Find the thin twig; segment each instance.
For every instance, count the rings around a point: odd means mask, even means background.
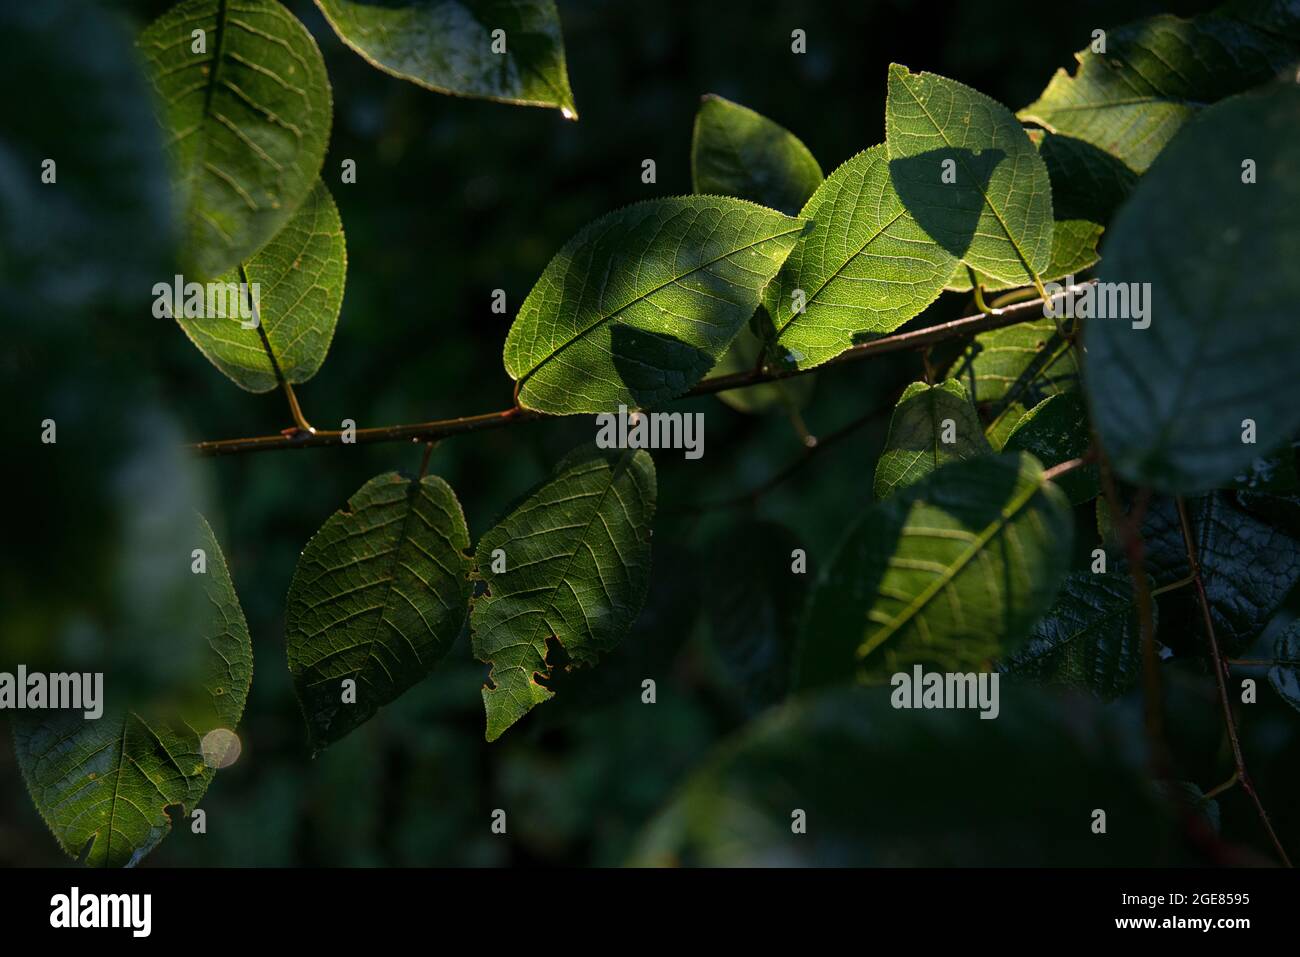
[[[1184,501],[1180,496],[1176,501],[1186,552],[1212,656],[1226,731],[1233,755],[1238,780],[1255,805],[1259,816],[1279,856],[1286,867],[1292,867],[1291,861],[1274,830],[1270,819],[1248,773],[1227,688],[1228,666],[1220,650],[1207,595],[1202,578],[1190,521]]]
[[[995,310],[909,332],[889,335],[853,346],[816,370],[900,351],[923,349],[931,345],[1035,320],[1043,316],[1042,300],[1037,299]],[[516,406],[506,410],[456,418],[408,424],[355,429],[351,441],[356,444],[397,441],[430,441],[470,432],[491,429],[553,416]],[[201,457],[271,450],[345,445],[343,431],[318,429],[313,434],[300,431],[247,438],[199,442],[188,447]],[[790,378],[809,373],[814,369],[778,369],[766,368],[715,376],[699,383],[684,395],[688,397],[707,395]],[[1082,289],[1094,281],[1090,280],[1069,288]]]
[[[1123,510],[1113,473],[1106,455],[1100,453],[1100,482],[1114,525],[1125,551],[1134,588],[1142,647],[1144,722],[1153,773],[1158,780],[1167,780],[1170,776],[1170,758],[1164,736],[1162,684],[1155,644],[1155,626],[1151,588],[1144,569],[1145,544],[1141,535],[1141,525],[1150,496],[1149,490],[1143,489],[1129,513]],[[1094,432],[1093,447],[1101,449]]]

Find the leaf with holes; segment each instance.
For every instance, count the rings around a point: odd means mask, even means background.
[[[898,490],[911,485],[948,463],[992,453],[975,410],[963,385],[958,380],[951,379],[933,386],[920,381],[908,386],[894,409],[887,440],[876,466],[874,489],[876,499],[884,499]]]
[[[985,456],[946,465],[919,482],[874,505],[858,520],[815,586],[803,630],[798,669],[799,687],[856,679],[877,684],[918,663],[939,671],[986,670],[991,659],[1016,652],[1036,620],[1048,609],[1067,570],[1074,524],[1065,494],[1044,478],[1040,464],[1029,455]]]
[[[1108,573],[1077,572],[1066,578],[1052,608],[1034,627],[1027,645],[1018,653],[1004,662],[1004,671],[1042,683],[1086,690],[1106,700],[1117,697],[1135,686],[1141,673],[1141,631],[1132,578],[1126,565],[1117,561]]]
[[[576,450],[559,463],[554,473],[493,529],[483,535],[476,548],[477,569],[486,585],[486,593],[475,600],[471,620],[473,653],[491,666],[489,682],[481,691],[487,715],[486,739],[493,740],[553,693],[535,679],[550,676],[547,640],[556,639],[566,655],[578,665],[590,665],[622,639],[640,611],[649,586],[651,525],[656,505],[656,479],[653,461],[646,451],[605,451],[589,446]]]
[[[1142,181],[1113,224],[1099,275],[1112,291],[1129,291],[1130,304],[1141,291],[1145,306],[1140,318],[1093,319],[1084,325],[1085,375],[1095,427],[1117,474],[1131,482],[1174,494],[1196,493],[1228,483],[1264,450],[1278,447],[1300,431],[1300,408],[1289,392],[1300,371],[1300,339],[1295,334],[1295,304],[1300,298],[1300,227],[1293,212],[1300,204],[1300,85],[1283,82],[1206,109],[1180,132]],[[1247,176],[1244,157],[1257,166],[1257,176]]]
[[[217,307],[201,316],[186,316],[183,306],[170,308],[181,327],[205,356],[238,386],[256,393],[275,389],[281,376],[289,383],[306,382],[321,368],[329,348],[341,306],[346,272],[346,251],[342,227],[335,204],[323,183],[319,183],[286,226],[244,264],[215,281],[224,284],[225,298],[216,300]],[[238,296],[240,283],[259,291],[251,309]]]
[[[949,373],[967,386],[974,402],[987,419],[986,434],[995,449],[1000,449],[1028,410],[1052,395],[1079,389],[1079,371],[1074,348],[1057,331],[1053,319],[1045,318],[980,334]]]
[[[696,116],[691,151],[693,189],[696,194],[715,194],[745,199],[795,216],[824,179],[819,164],[805,145],[788,130],[750,109],[715,95],[705,95]]]
[[[315,751],[340,739],[428,675],[460,635],[469,613],[469,537],[461,507],[452,489],[442,479],[429,475],[415,481],[390,472],[370,480],[350,498],[346,507],[329,518],[304,549],[290,585],[286,618],[288,664]]]
[[[957,260],[930,238],[905,207],[891,181],[885,146],[876,146],[857,155],[836,169],[813,195],[800,215],[811,222],[763,299],[774,322],[776,353],[799,368],[810,368],[830,360],[864,338],[893,331],[925,309],[941,293]]]
[[[568,76],[559,15],[553,0],[393,0],[380,4],[358,0],[315,0],[328,22],[344,43],[377,69],[437,92],[521,105],[560,108],[567,119],[578,119]]]
[[[174,161],[179,208],[184,211],[182,267],[196,279],[211,279],[237,266],[278,233],[313,189],[322,165],[331,123],[331,91],[320,51],[305,27],[275,0],[185,0],[145,29],[137,42],[162,105],[162,119]]]
[[[1089,48],[1076,53],[1077,68],[1073,75],[1062,69],[1055,74],[1040,98],[1019,112],[1020,118],[1086,143],[1114,158],[1135,174],[1144,173],[1185,122],[1207,105],[1266,82],[1300,56],[1300,9],[1287,0],[1265,0],[1261,3],[1240,3],[1189,19],[1164,14],[1105,32],[1103,52]]]
[[[206,555],[206,573],[193,576],[194,587],[203,590],[209,615],[202,630],[206,645],[198,655],[191,685],[181,689],[177,703],[166,707],[155,703],[85,720],[83,711],[20,713],[14,723],[17,759],[33,801],[63,850],[93,866],[116,867],[134,865],[166,838],[172,824],[167,809],[177,807],[187,816],[203,797],[218,768],[226,765],[250,687],[253,663],[251,639],[220,547],[207,523],[199,517],[199,541]]]
[[[504,352],[505,369],[517,383],[518,400],[525,407],[555,414],[614,411],[619,404],[642,408],[682,395],[713,367],[734,337],[753,314],[762,291],[787,257],[804,222],[742,200],[720,197],[681,197],[640,202],[607,215],[582,230],[554,257],[526,299],[507,337]]]
[[[1018,285],[1030,284],[1049,268],[1052,249],[1053,219],[1051,187],[1046,165],[1019,122],[1004,106],[964,85],[930,73],[914,73],[895,63],[889,70],[886,122],[890,174],[902,203],[932,239],[981,274]]]

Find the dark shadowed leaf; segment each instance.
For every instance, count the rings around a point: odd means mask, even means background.
[[[434,91],[516,104],[560,108],[568,119],[578,119],[569,83],[559,16],[554,0],[388,0],[379,4],[370,0],[316,0],[318,6],[341,39],[374,67]],[[494,41],[505,44],[502,52],[493,49]]]
[[[874,492],[876,499],[884,499],[897,490],[911,485],[948,463],[992,453],[975,410],[963,385],[954,378],[936,385],[917,382],[907,387],[894,410],[887,441],[875,468]]]
[[[1079,702],[1066,718],[1054,698],[1003,681],[998,720],[982,720],[971,710],[894,710],[889,689],[841,689],[785,704],[718,749],[646,829],[632,859],[639,865],[728,866],[1040,866],[1173,863],[1175,819],[1151,793],[1129,745],[1143,734],[1128,714]],[[1089,825],[1098,806],[1107,810],[1107,835],[1100,839]],[[796,833],[799,811],[806,827]]]
[[[522,406],[556,414],[614,411],[619,404],[642,408],[678,396],[702,378],[715,364],[758,305],[761,292],[787,256],[804,222],[739,199],[709,196],[651,200],[620,209],[585,227],[553,258],[523,304],[504,345],[505,368],[518,385],[518,398]]]
[[[1080,393],[1070,392],[1050,396],[1025,414],[1005,442],[1004,452],[1024,451],[1031,453],[1049,468],[1083,456],[1091,445],[1091,435],[1086,406]],[[1099,472],[1096,464],[1088,464],[1066,473],[1056,480],[1073,504],[1084,504],[1100,493]]]
[[[1300,205],[1300,87],[1292,81],[1228,100],[1204,111],[1183,129],[1140,183],[1112,226],[1099,274],[1111,284],[1150,283],[1145,326],[1125,318],[1094,319],[1085,323],[1085,376],[1095,426],[1117,473],[1130,481],[1172,493],[1196,493],[1228,482],[1264,450],[1289,441],[1300,427],[1300,406],[1289,394],[1300,369],[1300,337],[1295,336],[1294,305],[1300,297],[1300,226],[1292,212]],[[1257,163],[1257,182],[1246,182],[1245,160]]]
[[[1106,700],[1117,697],[1135,686],[1141,673],[1142,661],[1140,625],[1133,584],[1127,567],[1117,562],[1107,573],[1076,572],[1066,578],[1052,608],[1034,627],[1025,649],[1004,662],[1004,670],[1013,676],[1029,678],[1042,683],[1086,690]]]
[[[1300,618],[1278,633],[1274,647],[1274,664],[1269,670],[1269,679],[1275,689],[1293,708],[1300,712]]]
[[[314,750],[320,750],[350,732],[425,677],[459,637],[469,611],[469,537],[461,507],[452,489],[435,475],[412,481],[392,471],[371,480],[349,499],[347,506],[330,517],[304,549],[290,585],[286,622],[288,662]],[[352,701],[345,699],[345,680],[354,683]]]
[[[793,550],[807,546],[788,529],[773,522],[757,521],[727,527],[708,547],[712,560],[705,580],[708,584],[704,597],[710,626],[709,645],[719,664],[725,692],[750,710],[759,710],[784,698],[790,684],[794,649],[807,588],[808,575],[792,571]]]
[[[1258,637],[1300,579],[1300,536],[1270,525],[1235,502],[1232,493],[1216,492],[1186,502],[1198,559],[1217,636],[1226,654],[1239,653]],[[1171,499],[1157,498],[1148,507],[1141,531],[1145,545],[1145,569],[1158,587],[1185,579],[1190,572],[1182,530],[1175,505]],[[1164,640],[1192,653],[1203,653],[1207,646],[1193,592],[1181,588],[1160,597],[1165,621],[1187,625],[1177,633],[1164,632]],[[1282,499],[1257,493],[1252,495],[1256,507],[1263,508],[1268,500],[1276,504]]]
[[[471,619],[473,654],[493,667],[482,695],[487,714],[486,739],[492,742],[528,712],[553,694],[535,679],[549,677],[548,641],[555,640],[576,665],[592,665],[621,640],[639,613],[649,585],[651,524],[657,502],[654,463],[646,451],[604,451],[591,446],[580,448],[561,461],[554,474],[496,526],[482,536],[475,550],[478,571],[487,589],[474,603]]]
[[[742,198],[793,216],[797,214],[824,179],[820,167],[805,145],[786,129],[752,110],[715,95],[706,95],[695,118],[691,157],[694,192]]]
[[[188,278],[211,280],[249,257],[281,229],[315,185],[325,153],[332,117],[331,90],[323,61],[313,38],[297,19],[275,0],[185,0],[154,21],[140,36],[137,45],[145,59],[157,94],[173,160],[178,206],[184,213],[182,263]]]

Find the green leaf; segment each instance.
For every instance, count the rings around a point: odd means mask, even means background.
[[[1029,130],[1030,139],[1037,146],[1047,168],[1052,192],[1054,220],[1050,261],[1040,278],[1045,282],[1076,276],[1095,264],[1099,259],[1098,244],[1114,209],[1127,195],[1136,177],[1112,158],[1085,143],[1039,130]],[[972,289],[969,266],[960,262],[946,289],[967,293]],[[1017,285],[980,275],[981,286],[987,291],[1005,290]]]
[[[1084,326],[1086,377],[1095,426],[1117,473],[1131,482],[1175,494],[1203,491],[1230,481],[1264,449],[1277,447],[1300,430],[1300,406],[1289,393],[1300,371],[1300,339],[1295,334],[1294,311],[1300,296],[1300,229],[1292,212],[1300,205],[1300,86],[1280,83],[1266,90],[1241,96],[1207,109],[1182,131],[1143,180],[1114,223],[1099,276],[1106,283],[1149,283],[1145,329],[1125,319],[1093,319]],[[1258,183],[1242,182],[1245,157],[1258,163]],[[1247,418],[1255,424],[1255,445],[1242,440]]]
[[[63,850],[93,866],[116,867],[134,865],[166,838],[172,824],[166,809],[179,807],[183,817],[197,806],[227,754],[222,745],[232,740],[250,689],[253,663],[251,639],[220,547],[206,521],[199,517],[200,546],[206,553],[206,574],[192,576],[206,595],[208,616],[202,630],[206,646],[198,654],[197,671],[177,706],[137,708],[86,720],[81,711],[21,713],[15,722],[16,756],[32,799]],[[205,736],[220,729],[231,734]]]
[[[1043,683],[1085,690],[1106,700],[1120,696],[1137,684],[1142,668],[1141,631],[1132,578],[1126,566],[1117,562],[1108,573],[1078,572],[1067,577],[1050,612],[1036,624],[1025,648],[1005,662],[1004,671]]]
[[[732,526],[714,538],[709,549],[711,560],[705,579],[704,602],[709,622],[709,648],[718,664],[724,693],[753,712],[781,700],[789,689],[794,648],[807,589],[807,575],[792,571],[793,551],[807,545],[781,524],[763,521],[752,521]]]
[[[1086,405],[1079,393],[1071,392],[1050,396],[1023,416],[1004,444],[1004,452],[1024,451],[1031,453],[1049,468],[1083,456],[1091,445],[1091,435]],[[1089,464],[1059,477],[1057,483],[1075,505],[1083,504],[1097,497],[1100,491],[1098,466]]]
[[[952,272],[955,257],[931,239],[904,206],[891,181],[884,146],[877,146],[855,156],[834,171],[812,196],[800,215],[812,222],[763,298],[775,324],[777,351],[799,368],[810,368],[831,359],[870,334],[892,332],[926,308],[939,295]]]
[[[808,148],[788,130],[752,110],[711,93],[704,97],[695,119],[691,155],[693,191],[698,194],[714,194],[741,198],[795,216],[824,179],[820,167]]]
[[[874,489],[876,499],[885,499],[899,489],[909,486],[946,464],[991,453],[980,422],[964,386],[954,378],[937,385],[916,382],[907,387],[894,410],[887,440],[876,467]],[[950,419],[952,442],[944,442],[944,434]]]
[[[342,41],[379,70],[437,92],[521,105],[560,108],[567,119],[578,119],[569,82],[559,15],[553,0],[388,0],[380,4],[365,0],[316,0],[317,5]],[[495,30],[504,31],[504,52],[494,52]]]
[[[620,641],[638,615],[649,587],[651,523],[656,505],[656,479],[652,458],[644,451],[605,451],[586,445],[563,459],[550,477],[500,523],[481,537],[476,549],[478,572],[486,584],[486,593],[475,600],[471,620],[473,652],[478,659],[492,665],[489,682],[481,691],[487,715],[486,738],[491,742],[536,706],[552,697],[552,691],[535,680],[548,678],[554,663],[548,661],[548,640],[554,639],[575,664],[590,665]]]
[[[968,710],[892,708],[889,689],[843,688],[788,703],[751,724],[715,752],[685,783],[643,833],[631,860],[636,865],[721,866],[1040,866],[1175,863],[1177,822],[1152,793],[1131,743],[1142,738],[1138,717],[1081,699],[1065,710],[1053,696],[1002,681],[999,719],[984,721]],[[1106,808],[1109,832],[1101,838],[1087,827],[1093,807]],[[794,811],[806,814],[806,830],[796,833]]]
[[[162,107],[162,119],[173,157],[179,208],[184,211],[182,267],[196,279],[211,279],[235,267],[277,234],[312,190],[322,165],[331,123],[331,91],[321,54],[307,29],[275,0],[184,0],[142,31],[137,44],[146,62]],[[194,52],[194,31],[203,31],[204,52]]]
[[[1018,286],[1031,283],[1048,269],[1052,248],[1053,219],[1051,187],[1046,166],[1016,118],[1004,106],[960,83],[929,73],[913,74],[905,67],[893,64],[889,71],[886,119],[888,153],[893,184],[904,205],[934,240],[980,273]],[[955,175],[955,182],[944,182],[945,166]]]
[[[391,471],[370,480],[349,499],[347,506],[330,517],[303,550],[290,586],[286,619],[286,639],[289,666],[314,750],[319,750],[349,733],[428,675],[460,635],[468,616],[470,593],[469,537],[461,507],[452,489],[435,475],[412,480]],[[345,701],[343,682],[354,681],[355,701]]]
[[[342,226],[334,202],[323,183],[319,183],[285,227],[243,265],[216,280],[226,284],[257,284],[261,293],[253,316],[261,328],[244,328],[254,320],[243,320],[234,306],[238,300],[228,295],[224,308],[204,317],[187,317],[179,310],[173,310],[183,331],[213,364],[240,387],[255,393],[275,389],[281,376],[289,383],[306,382],[319,370],[329,349],[341,307],[346,271],[346,250]]]
[[[1051,317],[979,334],[951,373],[967,385],[974,401],[987,416],[986,434],[994,448],[1000,449],[1028,410],[1050,396],[1079,389],[1079,372],[1075,352],[1070,343],[1059,334]]]
[[[8,315],[49,315],[93,304],[100,312],[109,305],[138,309],[139,291],[165,270],[171,237],[166,167],[160,131],[150,109],[148,90],[125,30],[95,6],[52,0],[42,3],[11,3],[0,8],[0,32],[7,40],[0,78],[7,95],[0,139],[0,292]]]
[[[797,673],[799,687],[851,679],[855,672],[862,683],[887,682],[893,673],[920,663],[944,671],[980,670],[992,658],[1016,652],[1036,620],[1047,610],[1067,570],[1073,534],[1072,517],[1064,493],[1043,478],[1041,466],[1029,455],[985,456],[949,465],[870,508],[855,525],[815,586],[804,629]]]
[[[815,389],[816,375],[811,374],[780,379],[766,383],[717,393],[717,398],[725,404],[740,412],[755,414],[778,410],[796,412],[807,406]],[[710,374],[717,376],[755,371],[765,348],[765,340],[754,332],[754,321],[770,326],[770,319],[762,306],[757,309],[754,319],[743,327]]]
[[[1199,565],[1218,641],[1228,654],[1234,654],[1251,645],[1300,581],[1300,536],[1272,526],[1234,503],[1232,493],[1216,492],[1186,502]],[[1158,496],[1148,506],[1142,526],[1146,570],[1158,587],[1185,579],[1190,573],[1181,525],[1173,500]],[[1180,589],[1160,597],[1166,623],[1186,624],[1186,628],[1172,632],[1166,627],[1166,643],[1185,646],[1190,637],[1192,653],[1201,654],[1206,648],[1201,617],[1195,606],[1195,594],[1188,589]],[[1262,509],[1264,500],[1281,501],[1275,497],[1252,492],[1255,506]]]
[[[676,397],[689,389],[711,369],[758,305],[760,295],[789,253],[804,222],[738,199],[718,197],[681,197],[641,202],[602,217],[578,233],[552,260],[524,302],[505,342],[504,365],[518,385],[518,399],[522,406],[554,414],[612,411],[620,404],[642,408]]]
[[[719,194],[748,200],[792,215],[797,213],[823,180],[821,169],[804,144],[782,127],[751,110],[720,97],[706,95],[696,116],[692,146],[693,189],[696,194]],[[760,413],[775,409],[799,410],[808,403],[816,381],[811,377],[800,377],[717,394],[720,401],[743,413]],[[767,312],[760,307],[712,370],[714,376],[756,369],[767,342],[774,333]]]
[[[1296,619],[1278,633],[1274,647],[1274,663],[1268,671],[1270,682],[1285,701],[1300,712],[1300,619]]]
[[[1269,0],[1263,3],[1238,4],[1187,20],[1163,14],[1106,32],[1104,53],[1087,48],[1075,54],[1078,65],[1073,75],[1060,68],[1039,99],[1019,112],[1020,118],[1087,143],[1113,157],[1134,173],[1143,174],[1188,119],[1208,104],[1266,82],[1300,55],[1300,13],[1290,0]]]

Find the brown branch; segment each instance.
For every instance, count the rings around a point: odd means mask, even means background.
[[[1163,693],[1158,658],[1155,648],[1155,627],[1153,595],[1145,570],[1145,544],[1141,534],[1142,523],[1150,497],[1149,489],[1140,490],[1133,508],[1127,512],[1123,509],[1116,482],[1107,457],[1100,452],[1100,482],[1115,530],[1124,549],[1134,587],[1135,602],[1137,607],[1142,651],[1144,723],[1153,774],[1159,781],[1170,778],[1170,757],[1164,734]],[[1094,431],[1092,448],[1102,448]]]
[[[684,397],[702,396],[795,377],[836,365],[860,361],[895,352],[928,348],[932,345],[1038,319],[1043,316],[1042,299],[1030,301],[909,332],[889,335],[853,346],[835,358],[812,369],[783,369],[759,368],[705,379],[687,392]],[[397,441],[431,441],[471,432],[491,429],[552,416],[517,406],[501,411],[457,418],[355,430],[355,444]],[[343,445],[343,432],[336,430],[318,430],[308,433],[300,429],[290,429],[283,433],[246,438],[198,442],[188,447],[202,457],[271,450]],[[1088,280],[1064,291],[1083,289],[1096,280]]]
[[[1202,578],[1190,522],[1184,501],[1179,496],[1176,501],[1186,552],[1212,656],[1225,727],[1233,755],[1237,779],[1254,803],[1260,818],[1277,852],[1286,867],[1292,867],[1291,862],[1275,831],[1247,770],[1227,687],[1228,665],[1220,650],[1205,587]]]

